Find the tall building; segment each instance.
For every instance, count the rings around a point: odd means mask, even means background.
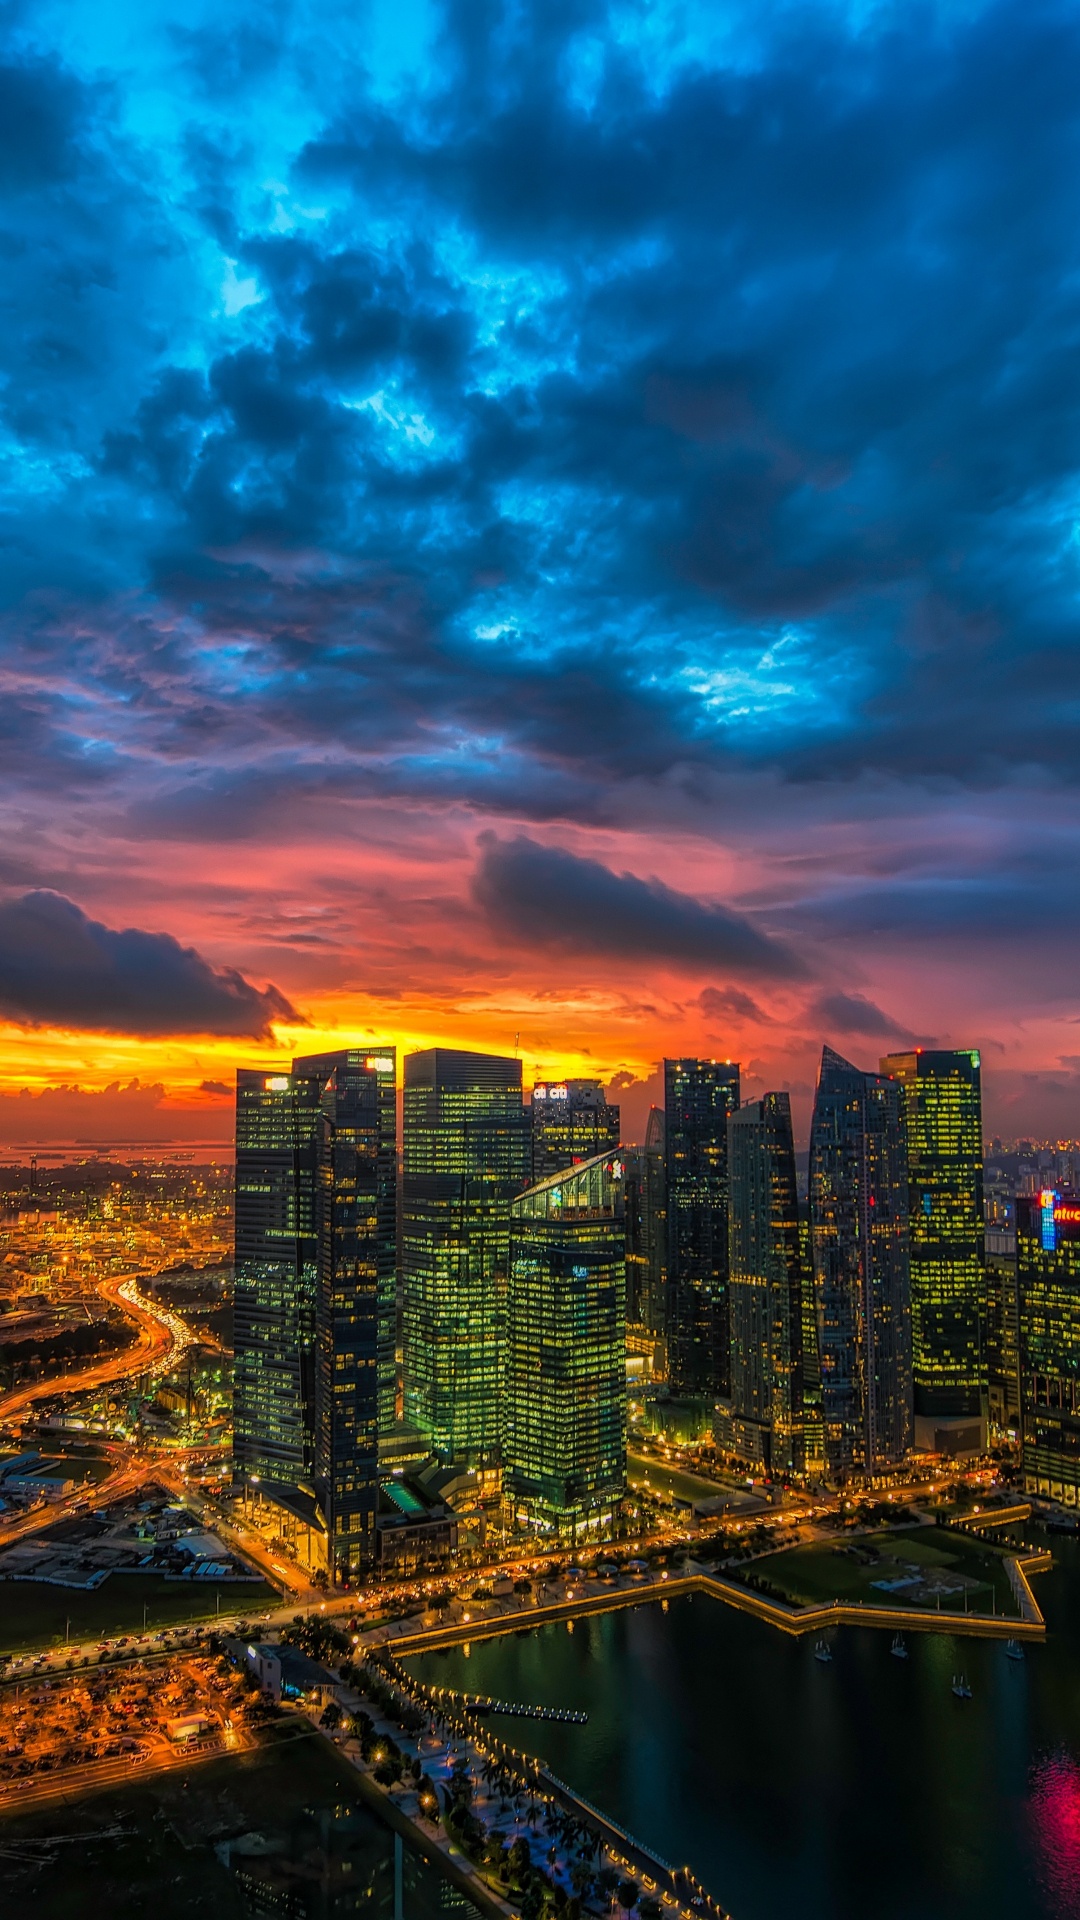
[[[650,1109],[645,1145],[619,1148],[625,1174],[628,1352],[644,1357],[647,1372],[654,1378],[667,1379],[666,1324],[666,1195],[662,1109]]]
[[[999,1196],[985,1203],[985,1292],[982,1348],[986,1367],[989,1421],[992,1434],[1020,1434],[1019,1309],[1017,1283],[1016,1199]]]
[[[501,1376],[509,1238],[509,1204],[527,1184],[530,1162],[528,1117],[523,1108],[520,1060],[438,1048],[406,1056],[404,1077],[402,1210],[404,1393],[405,1419],[445,1461],[480,1467],[497,1465],[501,1454],[502,1426]]]
[[[615,1152],[620,1142],[620,1108],[607,1102],[601,1082],[579,1079],[559,1082],[541,1082],[534,1086],[530,1111],[532,1138],[532,1181],[537,1181],[598,1154]]]
[[[626,1482],[626,1315],[624,1173],[621,1157],[607,1153],[553,1175],[531,1187],[512,1202],[506,1346],[506,1479],[519,1523],[578,1539],[610,1532]]]
[[[787,1093],[770,1093],[736,1111],[727,1122],[730,1190],[729,1233],[729,1295],[731,1354],[730,1450],[779,1477],[803,1472],[805,1461],[803,1426],[803,1272],[790,1101]]]
[[[289,1073],[238,1072],[234,1341],[234,1467],[273,1499],[311,1489],[323,1520],[331,1565],[340,1572],[355,1572],[372,1559],[378,1495],[378,1438],[392,1423],[394,1399],[396,1208],[395,1054],[392,1046],[298,1058]]]
[[[667,1253],[666,1331],[670,1382],[678,1394],[728,1395],[730,1383],[730,1357],[728,1311],[728,1196],[727,1121],[739,1102],[739,1067],[733,1063],[686,1058],[665,1060],[665,1158]]]
[[[1080,1502],[1080,1193],[1044,1189],[1040,1194],[1019,1196],[1016,1203],[1017,1279],[1019,1322],[1022,1459],[1025,1490],[1076,1507]]]
[[[372,1051],[331,1054],[296,1060],[293,1071],[320,1078],[322,1089],[316,1135],[316,1188],[317,1274],[314,1457],[316,1493],[326,1525],[331,1563],[340,1578],[354,1575],[374,1560],[379,1499],[379,1442],[393,1427],[396,1378],[396,1053],[391,1046]]]
[[[984,1242],[980,1055],[977,1051],[915,1051],[885,1056],[880,1071],[892,1077],[903,1090],[908,1151],[915,1444],[936,1451],[975,1451],[985,1440],[986,1373],[980,1337],[983,1308]]]
[[[810,1229],[822,1386],[822,1415],[826,1472],[835,1482],[869,1478],[902,1462],[912,1442],[911,1329],[908,1260],[907,1166],[900,1095],[895,1081],[862,1072],[825,1046],[812,1119],[810,1157]]]
[[[315,1142],[321,1087],[317,1077],[241,1069],[237,1073],[236,1132],[234,1335],[234,1470],[247,1478],[289,1487],[311,1475],[314,1455],[314,1360],[316,1299]]]

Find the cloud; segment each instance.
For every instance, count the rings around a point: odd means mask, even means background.
[[[770,1017],[751,996],[741,989],[733,987],[721,989],[711,987],[703,990],[698,999],[700,1009],[707,1019],[722,1021],[732,1019],[759,1024],[768,1024]]]
[[[820,997],[810,1011],[810,1017],[829,1030],[870,1037],[886,1037],[912,1039],[913,1035],[870,1000],[860,994],[843,992],[838,990]]]
[[[11,1142],[61,1141],[125,1144],[143,1142],[220,1141],[224,1146],[232,1139],[231,1115],[208,1109],[186,1110],[165,1106],[166,1090],[162,1083],[141,1083],[136,1078],[126,1085],[115,1081],[97,1091],[74,1085],[60,1085],[33,1092],[25,1087],[17,1094],[0,1094],[0,1140]]]
[[[233,1095],[234,1089],[222,1081],[207,1079],[200,1082],[200,1091],[211,1095],[228,1098]]]
[[[134,929],[114,930],[88,918],[76,904],[56,893],[37,891],[0,904],[0,1011],[10,1019],[27,1024],[149,1035],[192,1034],[267,1037],[275,1020],[295,1022],[300,1018],[277,988],[255,989],[237,970],[213,968],[195,949],[182,947],[171,935]]]
[[[676,891],[655,879],[644,881],[629,873],[615,874],[600,863],[520,836],[506,842],[487,832],[480,837],[480,855],[473,882],[474,897],[487,914],[495,932],[518,943],[587,954],[618,961],[649,962],[694,971],[711,968],[759,977],[792,978],[803,970],[785,947],[764,937],[748,920],[725,908]]]

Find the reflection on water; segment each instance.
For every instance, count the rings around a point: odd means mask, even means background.
[[[588,1726],[502,1721],[499,1733],[546,1758],[555,1770],[674,1863],[689,1862],[738,1920],[1010,1920],[1080,1920],[1080,1542],[1055,1538],[1056,1567],[1037,1587],[1052,1632],[1020,1662],[1008,1659],[1003,1644],[911,1633],[907,1661],[891,1657],[891,1634],[846,1629],[833,1637],[833,1661],[815,1662],[813,1640],[793,1640],[701,1596],[579,1620],[572,1635],[561,1625],[472,1645],[467,1685],[505,1698],[587,1710]],[[437,1684],[458,1684],[466,1664],[459,1649],[414,1663]],[[950,1689],[955,1672],[966,1672],[974,1697],[958,1702]]]
[[[1072,1753],[1060,1749],[1036,1762],[1032,1768],[1028,1806],[1032,1844],[1038,1877],[1044,1894],[1046,1912],[1064,1920],[1080,1914],[1080,1766]]]

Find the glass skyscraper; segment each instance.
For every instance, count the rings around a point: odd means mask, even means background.
[[[405,1419],[443,1460],[474,1466],[494,1466],[500,1461],[502,1436],[502,1360],[509,1239],[509,1203],[526,1187],[530,1166],[530,1134],[522,1099],[521,1062],[516,1059],[438,1048],[405,1057],[403,1130],[403,1319]]]
[[[326,1524],[330,1563],[339,1571],[357,1571],[373,1553],[378,1491],[378,1441],[392,1420],[394,1402],[396,1133],[394,1048],[380,1047],[296,1059],[290,1073],[238,1072],[235,1267],[234,1465],[271,1497],[310,1486]]]
[[[933,1450],[978,1447],[985,1425],[986,1374],[980,1339],[984,1290],[984,1234],[980,1055],[975,1051],[929,1051],[921,1049],[882,1058],[881,1072],[892,1077],[903,1089],[908,1155],[915,1443]]]
[[[822,1387],[822,1414],[826,1471],[834,1482],[866,1479],[901,1462],[912,1444],[911,1324],[908,1257],[907,1163],[900,1092],[894,1080],[862,1072],[825,1046],[812,1119],[810,1155],[810,1228]]]
[[[309,1476],[313,1469],[315,1311],[316,1307],[315,1136],[322,1085],[316,1076],[240,1069],[237,1074],[236,1133],[234,1333],[234,1467],[239,1474],[288,1487]]]
[[[1076,1507],[1080,1502],[1080,1193],[1048,1191],[1018,1197],[1016,1206],[1022,1456],[1025,1490]]]
[[[781,1476],[803,1472],[803,1273],[790,1102],[787,1093],[771,1093],[740,1108],[728,1121],[728,1154],[730,1189],[728,1289],[731,1345],[730,1434],[732,1449],[743,1459],[761,1464],[768,1473]]]
[[[530,1111],[532,1135],[532,1178],[535,1182],[600,1153],[613,1152],[620,1144],[620,1109],[607,1102],[602,1085],[599,1081],[578,1079],[560,1082],[540,1082],[534,1086]]]
[[[317,1264],[314,1464],[316,1490],[326,1523],[333,1566],[342,1577],[355,1573],[374,1558],[379,1492],[379,1441],[393,1426],[396,1378],[396,1054],[391,1046],[372,1051],[318,1056],[294,1062],[294,1071],[320,1078],[322,1089],[316,1135],[316,1198]]]
[[[620,1156],[603,1154],[534,1185],[512,1202],[506,1341],[506,1460],[508,1488],[519,1523],[577,1538],[610,1531],[626,1484],[626,1311],[624,1169]]]
[[[728,1118],[739,1105],[739,1067],[731,1063],[692,1058],[665,1059],[665,1168],[667,1220],[666,1332],[669,1378],[677,1394],[728,1395],[730,1384],[728,1293]]]

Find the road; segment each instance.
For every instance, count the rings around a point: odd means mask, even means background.
[[[0,1398],[0,1426],[9,1425],[25,1415],[37,1401],[54,1399],[71,1392],[87,1393],[126,1377],[153,1371],[167,1371],[194,1338],[184,1322],[167,1308],[146,1298],[139,1290],[136,1280],[115,1276],[100,1282],[98,1292],[105,1301],[120,1308],[124,1315],[138,1330],[135,1344],[97,1362],[18,1387]]]

